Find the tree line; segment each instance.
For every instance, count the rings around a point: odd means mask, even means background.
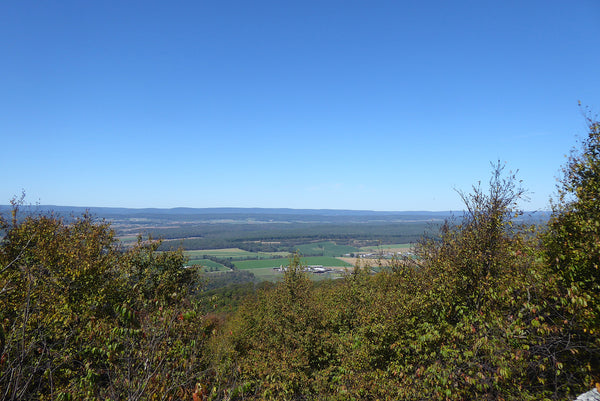
[[[145,233],[155,238],[169,239],[163,242],[160,250],[168,250],[174,246],[179,246],[187,250],[204,249],[238,248],[252,252],[293,252],[298,245],[319,241],[334,241],[339,244],[351,244],[358,241],[364,246],[381,244],[410,243],[418,241],[424,234],[435,236],[439,225],[432,224],[425,222],[404,222],[400,223],[350,223],[344,224],[318,223],[297,223],[283,224],[279,223],[259,224],[218,224],[196,225],[192,227],[164,229],[146,229]]]

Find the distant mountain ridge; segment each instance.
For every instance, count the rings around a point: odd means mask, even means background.
[[[281,208],[239,208],[235,207],[201,208],[178,207],[174,208],[130,208],[108,207],[91,207],[48,205],[27,205],[20,208],[24,214],[54,213],[65,217],[76,216],[88,212],[97,217],[110,220],[139,219],[170,221],[224,221],[301,222],[320,222],[324,223],[341,222],[380,222],[441,221],[454,217],[459,218],[463,216],[463,211],[381,211],[337,209],[303,209]],[[531,212],[524,215],[521,219],[537,221],[547,220],[549,212]],[[7,213],[12,207],[8,205],[0,205],[0,213]]]
[[[112,207],[92,207],[72,206],[50,205],[28,205],[23,208],[30,211],[37,211],[44,212],[51,211],[63,213],[75,213],[79,214],[88,211],[94,214],[123,214],[127,215],[140,214],[155,214],[188,215],[215,214],[269,214],[292,215],[323,215],[327,216],[378,215],[415,215],[413,216],[431,215],[448,216],[457,212],[449,211],[384,211],[362,210],[340,209],[304,209],[282,208],[250,208],[228,207],[202,208],[179,207],[171,208],[134,208]],[[0,212],[12,209],[10,205],[0,205]]]

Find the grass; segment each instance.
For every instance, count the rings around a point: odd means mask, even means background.
[[[262,268],[258,268],[252,269],[252,273],[254,274],[258,281],[268,281],[275,282],[283,280],[284,273],[274,270],[271,268],[264,267]],[[336,279],[344,276],[343,272],[334,271],[330,272],[321,274],[315,274],[309,273],[308,277],[314,281],[318,281],[332,279]]]
[[[275,257],[282,257],[287,258],[291,255],[290,254],[289,252],[259,252],[255,253],[258,254],[260,259],[271,259]]]
[[[360,251],[376,252],[380,250],[408,250],[414,246],[414,244],[388,244],[390,245],[369,246],[360,248]]]
[[[252,269],[252,272],[259,282],[262,281],[269,281],[274,282],[279,281],[283,279],[283,273],[276,271],[271,268],[267,267],[258,268]]]
[[[322,241],[324,242],[319,242],[299,245],[294,248],[301,254],[311,255],[318,254],[325,256],[335,257],[342,256],[349,253],[357,252],[358,248],[350,246],[344,245],[337,245],[336,243],[329,241]]]
[[[280,267],[281,265],[286,266],[289,262],[289,260],[285,258],[280,259],[254,260],[239,261],[235,261],[234,264],[238,269],[242,270],[253,269],[267,268]],[[351,265],[346,262],[333,257],[306,257],[301,259],[302,263],[308,265],[319,265],[337,267],[350,267]]]
[[[132,244],[136,242],[137,242],[138,235],[132,235],[130,236],[126,236],[118,237],[118,240],[122,242],[120,243],[127,244]]]
[[[236,267],[241,270],[252,269],[269,268],[278,267],[282,265],[287,265],[289,260],[286,258],[282,258],[278,259],[269,259],[249,260],[237,261],[233,262]]]
[[[225,266],[221,264],[208,259],[193,259],[195,260],[191,260],[187,263],[190,265],[200,265],[207,269],[204,270],[221,271],[226,271],[231,270]]]
[[[212,256],[220,258],[237,258],[250,257],[254,257],[257,255],[255,253],[246,251],[238,248],[226,248],[224,249],[219,249],[197,250],[185,251],[185,254],[192,259],[201,259],[205,255]]]
[[[326,267],[351,267],[351,264],[339,259],[333,257],[329,257],[325,256],[326,257],[310,257],[302,258],[302,262],[308,265],[322,265]]]
[[[250,252],[237,248],[228,248],[224,249],[193,250],[185,252],[190,264],[199,264],[207,268],[220,271],[227,270],[225,266],[208,259],[203,259],[204,255],[227,259],[231,258],[232,263],[240,270],[251,270],[259,281],[277,281],[281,280],[283,276],[281,272],[275,271],[274,267],[286,266],[289,262],[288,253],[284,252]],[[303,257],[301,262],[306,265],[321,265],[327,267],[350,267],[353,265],[329,255],[341,255],[345,253],[356,252],[356,248],[344,246],[339,246],[332,242],[322,242],[312,244],[302,245],[298,248],[305,247],[303,251],[307,252],[311,247],[320,251],[324,250],[325,256]],[[339,272],[331,272],[322,274],[310,274],[311,279],[316,281],[326,279],[333,279],[338,278],[343,274]],[[258,258],[260,259],[242,260],[245,258]],[[274,258],[274,256],[287,256],[282,258]]]
[[[251,252],[237,248],[227,248],[223,249],[190,250],[184,253],[191,259],[201,259],[204,255],[216,257],[224,259],[230,258],[235,259],[253,258],[268,259],[272,259],[278,256],[288,257],[289,253],[287,252]]]

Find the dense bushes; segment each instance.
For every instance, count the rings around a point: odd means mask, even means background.
[[[85,215],[68,224],[53,215],[29,216],[20,220],[16,204],[11,218],[3,217],[0,221],[3,237],[0,249],[0,389],[0,398],[8,400],[39,399],[161,399],[169,395],[190,400],[196,384],[194,379],[204,365],[204,341],[213,328],[202,316],[189,294],[196,285],[197,272],[192,269],[182,269],[184,259],[181,252],[156,253],[157,243],[139,241],[137,246],[125,252],[119,249],[108,224],[94,221],[90,216]]]
[[[426,393],[437,399],[462,399],[537,398],[545,386],[539,373],[535,344],[546,337],[537,335],[532,322],[544,313],[536,302],[547,298],[553,292],[548,283],[536,269],[535,242],[528,228],[517,228],[512,223],[512,206],[521,194],[512,179],[502,180],[501,168],[497,167],[487,195],[477,187],[472,195],[466,197],[468,213],[459,225],[445,227],[440,241],[425,241],[418,247],[416,260],[397,261],[389,270],[371,276],[369,267],[358,267],[340,283],[313,289],[296,268],[287,272],[285,283],[247,302],[229,323],[219,345],[227,351],[228,372],[236,372],[236,380],[246,392],[245,397],[280,399],[318,398],[323,399],[420,399]],[[231,382],[231,377],[225,375],[224,382]]]
[[[565,171],[561,196],[547,229],[517,225],[517,204],[523,194],[514,175],[504,177],[502,165],[495,166],[487,192],[476,186],[471,194],[461,194],[467,210],[462,220],[444,225],[440,240],[420,242],[416,258],[397,262],[376,276],[366,267],[358,267],[342,281],[314,287],[294,268],[286,273],[286,283],[264,291],[243,305],[213,342],[216,357],[213,363],[218,398],[253,399],[395,399],[416,400],[425,398],[454,400],[475,399],[567,399],[600,381],[599,290],[598,284],[600,207],[600,134],[597,124],[590,123],[590,134],[580,154],[574,153]]]
[[[574,333],[569,339],[573,348],[577,355],[577,363],[569,367],[568,372],[572,375],[574,371],[592,377],[594,382],[600,382],[600,359],[596,351],[600,346],[600,161],[600,123],[589,116],[585,117],[588,125],[588,134],[581,144],[581,148],[573,150],[563,171],[563,176],[560,183],[557,202],[553,204],[553,215],[542,238],[545,263],[558,279],[560,283],[560,296],[568,311],[577,318],[568,320],[569,331]]]

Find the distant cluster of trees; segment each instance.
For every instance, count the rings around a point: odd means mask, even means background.
[[[215,290],[243,284],[258,284],[256,277],[250,270],[233,270],[235,271],[218,272],[211,274],[206,278],[206,282],[203,290],[197,293],[197,296],[202,297],[206,297],[211,290]]]
[[[298,245],[319,241],[334,241],[341,245],[350,245],[358,241],[364,246],[369,245],[417,242],[425,234],[436,236],[439,225],[432,224],[425,222],[371,223],[359,223],[334,224],[328,223],[308,223],[286,224],[281,223],[257,224],[227,224],[219,225],[211,224],[197,225],[183,229],[176,228],[168,229],[146,229],[147,234],[156,238],[171,239],[163,242],[160,249],[165,251],[180,246],[185,250],[203,249],[239,248],[251,252],[294,252]]]
[[[68,223],[50,214],[20,218],[17,202],[11,216],[0,217],[0,398],[7,400],[55,399],[60,400],[180,399],[185,400],[371,400],[382,399],[499,400],[568,399],[600,382],[600,125],[589,117],[589,132],[580,150],[572,154],[566,166],[550,220],[544,226],[519,224],[516,204],[524,193],[513,174],[505,175],[501,164],[494,167],[489,189],[474,187],[472,193],[461,195],[467,208],[460,221],[444,224],[437,240],[423,239],[415,249],[416,258],[395,261],[376,275],[369,266],[357,266],[345,279],[312,283],[295,255],[280,283],[253,284],[245,272],[229,272],[238,282],[227,287],[202,289],[203,276],[194,268],[186,268],[182,251],[158,252],[159,243],[140,239],[134,247],[122,250],[109,225],[84,216]]]
[[[202,255],[202,258],[205,259],[218,263],[232,270],[236,269],[235,265],[232,263],[231,258],[220,258],[215,256],[209,255]]]

